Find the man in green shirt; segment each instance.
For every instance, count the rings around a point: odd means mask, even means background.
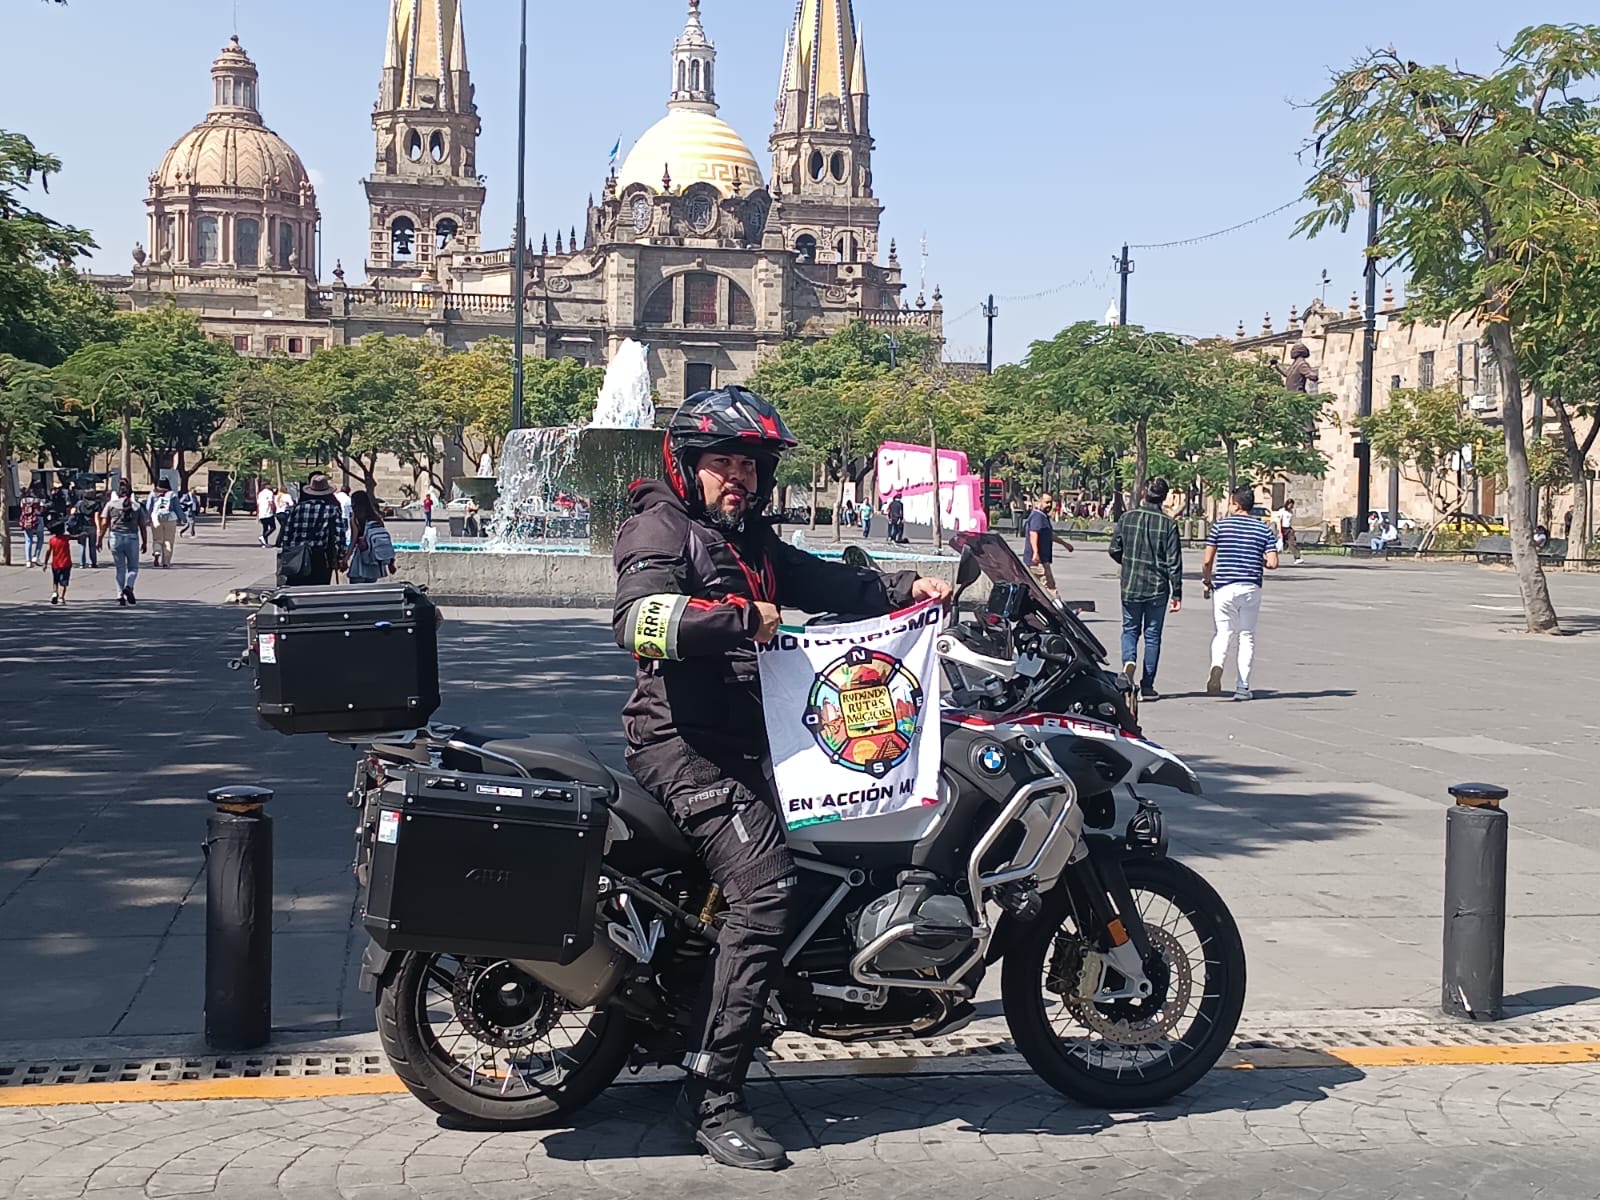
[[[1182,593],[1182,560],[1181,537],[1177,524],[1161,509],[1170,489],[1166,480],[1158,477],[1147,484],[1142,505],[1126,513],[1117,524],[1109,548],[1110,556],[1121,565],[1121,592],[1123,619],[1121,647],[1125,673],[1132,682],[1138,672],[1137,650],[1142,635],[1145,648],[1140,698],[1150,701],[1160,698],[1155,685],[1166,612],[1180,612]]]

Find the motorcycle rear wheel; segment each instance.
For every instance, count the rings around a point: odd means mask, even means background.
[[[377,1027],[388,1059],[407,1089],[428,1108],[481,1129],[510,1130],[539,1128],[583,1107],[607,1088],[625,1067],[632,1044],[630,1022],[618,1011],[599,1007],[572,1012],[564,1000],[503,961],[408,952],[379,986],[376,999]]]
[[[1018,1049],[1041,1079],[1071,1098],[1094,1108],[1119,1109],[1160,1104],[1182,1093],[1204,1076],[1228,1047],[1242,1012],[1246,988],[1245,956],[1237,925],[1222,899],[1200,875],[1171,859],[1134,857],[1124,861],[1125,876],[1163,964],[1151,974],[1161,993],[1154,1008],[1125,1002],[1094,1004],[1063,996],[1048,981],[1082,946],[1064,888],[1052,893],[1042,914],[1027,926],[1007,952],[1002,970],[1002,996],[1007,1022]]]

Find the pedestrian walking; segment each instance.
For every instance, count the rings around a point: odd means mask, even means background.
[[[1024,562],[1030,573],[1053,600],[1059,600],[1053,565],[1054,546],[1059,545],[1070,553],[1075,548],[1055,534],[1051,518],[1054,508],[1054,499],[1049,493],[1041,495],[1035,509],[1029,516],[1025,529]]]
[[[1142,700],[1153,701],[1160,698],[1155,684],[1167,611],[1180,612],[1182,596],[1182,552],[1179,526],[1162,508],[1171,488],[1163,477],[1148,482],[1142,504],[1122,517],[1112,534],[1109,556],[1121,566],[1122,635],[1121,644],[1124,673],[1132,683],[1139,671],[1137,656],[1141,637],[1144,645],[1143,671],[1138,680]]]
[[[100,514],[100,541],[109,533],[112,538],[112,552],[119,602],[123,606],[136,604],[135,587],[139,571],[140,555],[149,551],[150,513],[134,498],[131,482],[125,477],[118,482],[118,495],[107,502]]]
[[[181,526],[179,532],[179,537],[186,533],[192,538],[196,535],[197,518],[202,507],[202,500],[197,489],[192,488],[180,495],[178,507]]]
[[[1028,510],[1019,497],[1013,497],[1010,504],[1010,508],[1015,536],[1020,539],[1025,536],[1025,528],[1028,515]]]
[[[905,542],[904,523],[904,506],[902,498],[897,495],[892,497],[886,509],[888,538],[891,543],[899,544]]]
[[[1281,507],[1274,515],[1279,534],[1282,552],[1290,554],[1295,565],[1301,564],[1302,558],[1293,526],[1294,499],[1286,499]]]
[[[157,481],[153,492],[145,503],[150,515],[155,542],[154,561],[157,566],[167,568],[171,567],[179,528],[179,502],[168,479],[162,478]]]
[[[346,549],[351,545],[353,501],[348,485],[342,485],[335,494],[335,498],[339,506],[346,525]]]
[[[56,605],[65,603],[72,569],[71,539],[67,535],[64,523],[51,526],[48,544],[49,562],[52,574],[53,589],[51,603]]]
[[[1250,684],[1265,570],[1277,570],[1279,563],[1276,537],[1273,530],[1252,515],[1255,499],[1253,488],[1247,486],[1237,489],[1230,498],[1230,513],[1213,527],[1207,539],[1202,575],[1207,596],[1214,599],[1215,634],[1212,645],[1211,666],[1206,689],[1208,694],[1220,694],[1226,659],[1233,639],[1238,638],[1236,701],[1252,700]]]
[[[874,514],[871,502],[868,500],[863,502],[860,512],[863,541],[870,539],[872,523]]]
[[[79,565],[91,568],[98,568],[98,516],[104,501],[103,495],[97,490],[85,494],[79,499],[73,514],[67,521],[68,537],[77,537],[80,553]]]
[[[276,493],[270,485],[264,483],[256,496],[257,517],[261,525],[260,543],[262,547],[267,547],[276,527]]]
[[[278,561],[278,586],[329,585],[335,568],[342,569],[345,565],[346,531],[341,509],[335,498],[335,492],[326,474],[317,471],[301,488],[299,501],[292,506],[280,535]]]
[[[425,526],[431,526],[433,523],[434,501],[432,494],[430,492],[425,494],[422,500],[422,508]]]
[[[23,532],[25,564],[29,568],[42,564],[46,539],[48,535],[46,519],[47,505],[46,493],[42,484],[34,484],[21,498],[19,505],[19,524]]]
[[[349,532],[351,550],[347,572],[350,584],[377,583],[396,571],[395,554],[392,538],[368,492],[359,490],[352,495],[352,522]]]
[[[286,488],[280,487],[277,493],[275,503],[277,533],[274,544],[281,547],[283,543],[283,533],[288,523],[289,515],[296,502],[294,498]]]

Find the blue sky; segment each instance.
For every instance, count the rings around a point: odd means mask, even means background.
[[[1303,105],[1365,47],[1392,43],[1407,57],[1487,69],[1520,25],[1581,18],[1578,5],[1525,0],[1517,14],[1489,0],[1414,0],[1315,7],[1204,0],[1089,5],[1070,0],[854,0],[867,40],[877,152],[874,180],[914,295],[920,272],[918,245],[927,234],[927,284],[944,288],[952,357],[982,357],[983,323],[973,310],[989,291],[1001,296],[996,358],[1010,361],[1072,320],[1101,316],[1116,292],[1110,262],[1119,244],[1168,242],[1232,225],[1296,198],[1308,170],[1296,160],[1310,121]],[[45,206],[53,216],[92,228],[101,246],[93,269],[125,271],[134,240],[143,238],[145,181],[170,146],[208,107],[210,62],[234,30],[233,0],[73,0],[67,9],[30,0],[1,0],[6,64],[0,75],[0,127],[22,131],[66,162]],[[529,223],[533,236],[581,224],[588,193],[600,190],[611,145],[621,133],[624,151],[662,113],[669,85],[669,54],[687,6],[682,0],[531,1]],[[261,70],[264,118],[296,148],[313,174],[323,215],[325,276],[339,257],[357,279],[367,236],[361,181],[373,159],[370,113],[381,67],[388,0],[238,0],[238,33]],[[1289,307],[1319,295],[1321,271],[1329,271],[1328,302],[1343,305],[1360,282],[1359,237],[1292,240],[1293,211],[1199,246],[1135,252],[1130,319],[1195,335],[1258,329],[1268,309],[1281,329]],[[483,126],[478,166],[489,178],[486,242],[509,245],[514,212],[516,0],[466,0],[468,50]],[[705,26],[718,45],[720,114],[740,131],[764,164],[791,0],[703,0]],[[1030,300],[1034,295],[1089,276],[1094,282]]]

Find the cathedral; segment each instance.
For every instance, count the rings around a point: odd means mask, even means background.
[[[786,43],[767,172],[742,136],[718,116],[716,49],[702,21],[701,0],[689,0],[686,24],[670,51],[665,114],[645,131],[590,199],[585,224],[526,245],[523,297],[526,353],[604,366],[626,338],[645,342],[659,405],[671,409],[695,391],[740,381],[787,340],[824,338],[858,318],[876,327],[942,334],[941,296],[907,298],[895,244],[880,246],[881,204],[874,189],[867,56],[850,0],[798,0]],[[375,158],[364,185],[370,219],[363,283],[348,282],[342,262],[319,280],[317,199],[302,161],[262,119],[256,66],[235,37],[212,65],[212,105],[204,120],[180,138],[148,181],[148,241],[137,246],[129,275],[95,277],[129,309],[171,302],[198,313],[207,331],[247,354],[308,357],[322,347],[377,333],[426,337],[455,348],[513,332],[513,249],[485,247],[482,220],[486,191],[475,160],[481,125],[468,63],[465,0],[392,0],[373,124]]]

